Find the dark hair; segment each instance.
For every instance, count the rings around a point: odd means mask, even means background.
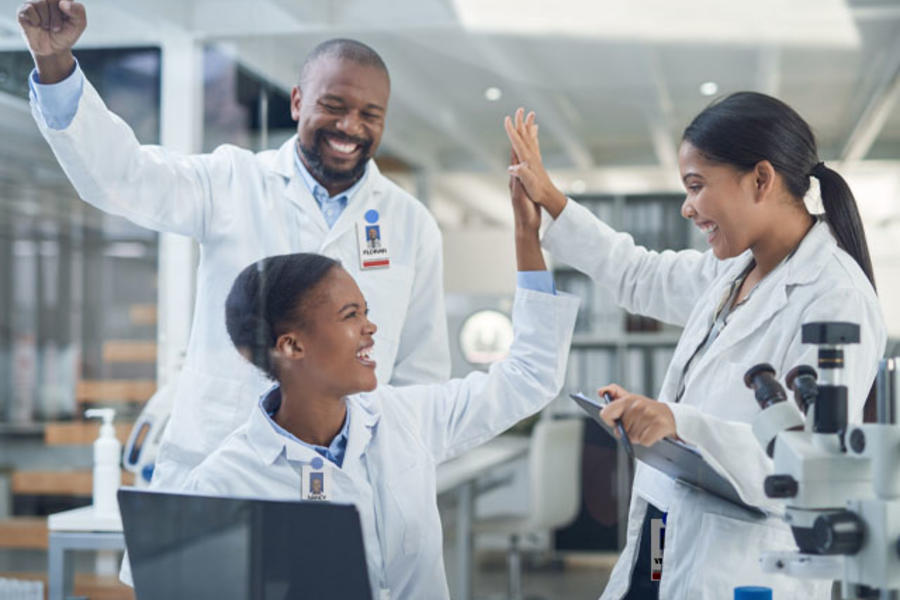
[[[278,337],[289,327],[303,328],[306,324],[300,308],[313,290],[333,268],[340,266],[338,261],[321,255],[309,253],[295,253],[264,258],[243,269],[234,282],[225,303],[226,328],[232,341],[237,348],[248,353],[248,359],[271,379],[277,380],[278,375],[271,358],[271,352]]]
[[[761,160],[768,160],[783,178],[790,193],[802,201],[809,188],[811,175],[819,180],[825,217],[839,245],[855,259],[874,288],[875,281],[865,234],[854,196],[842,176],[819,160],[814,136],[809,126],[797,112],[778,99],[757,92],[738,92],[712,103],[698,115],[684,131],[683,138],[710,160],[731,165],[743,171],[752,170]]]
[[[327,57],[336,58],[351,61],[363,66],[375,67],[383,72],[390,82],[389,72],[386,65],[378,53],[371,47],[361,42],[345,38],[335,38],[320,43],[308,54],[303,63],[300,70],[299,85],[302,90],[307,80],[311,68],[320,58]]]

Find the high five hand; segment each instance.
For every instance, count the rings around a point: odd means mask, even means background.
[[[529,113],[529,119],[524,119],[524,108],[518,108],[514,116],[514,120],[509,117],[504,118],[504,125],[514,153],[519,158],[519,163],[509,167],[509,171],[523,186],[531,200],[543,206],[551,215],[555,219],[563,209],[567,201],[566,197],[553,184],[542,163],[536,125],[534,125],[533,113]]]
[[[540,206],[534,203],[528,196],[520,180],[511,173],[509,180],[510,196],[514,212],[516,228],[525,231],[537,232],[540,228],[541,220]],[[538,126],[534,121],[534,113],[530,112],[526,120],[526,129],[536,134]],[[511,149],[510,156],[510,167],[514,167],[520,163],[515,151]]]

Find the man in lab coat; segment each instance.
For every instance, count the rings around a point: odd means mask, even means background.
[[[157,146],[141,145],[128,125],[108,110],[92,85],[85,79],[70,50],[87,26],[85,6],[70,0],[32,0],[23,5],[17,17],[37,66],[29,78],[33,117],[81,197],[94,206],[154,230],[192,236],[201,247],[193,325],[184,366],[176,382],[174,409],[160,449],[153,485],[173,488],[251,413],[254,398],[270,385],[234,350],[224,327],[224,300],[234,278],[244,266],[266,256],[298,252],[317,252],[339,260],[357,281],[379,323],[374,352],[378,381],[398,384],[441,382],[449,376],[449,356],[442,282],[441,235],[435,221],[422,204],[381,175],[373,160],[384,126],[391,82],[383,61],[371,48],[353,40],[330,40],[315,48],[303,64],[299,82],[291,94],[291,116],[298,123],[297,134],[276,150],[257,153],[226,144],[205,155],[180,155]],[[365,231],[378,226],[380,247],[369,248]]]

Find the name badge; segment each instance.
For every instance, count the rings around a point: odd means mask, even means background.
[[[325,460],[320,457],[315,457],[309,464],[301,466],[301,483],[300,498],[306,500],[327,501],[332,493],[331,476],[331,471]]]
[[[652,518],[651,521],[650,534],[651,574],[651,581],[660,581],[662,572],[664,547],[665,543],[665,523],[664,519]]]
[[[383,221],[380,221],[380,215],[377,210],[371,209],[366,212],[362,221],[357,224],[357,232],[360,261],[360,268],[364,270],[378,268],[385,268],[390,266],[390,254]]]

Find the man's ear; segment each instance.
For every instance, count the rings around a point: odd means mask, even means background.
[[[758,201],[768,196],[775,188],[776,172],[772,164],[767,160],[762,160],[755,165],[753,172],[754,183]]]
[[[300,117],[300,108],[302,101],[302,92],[299,86],[294,86],[291,91],[290,108],[291,116],[294,121],[298,121]]]

